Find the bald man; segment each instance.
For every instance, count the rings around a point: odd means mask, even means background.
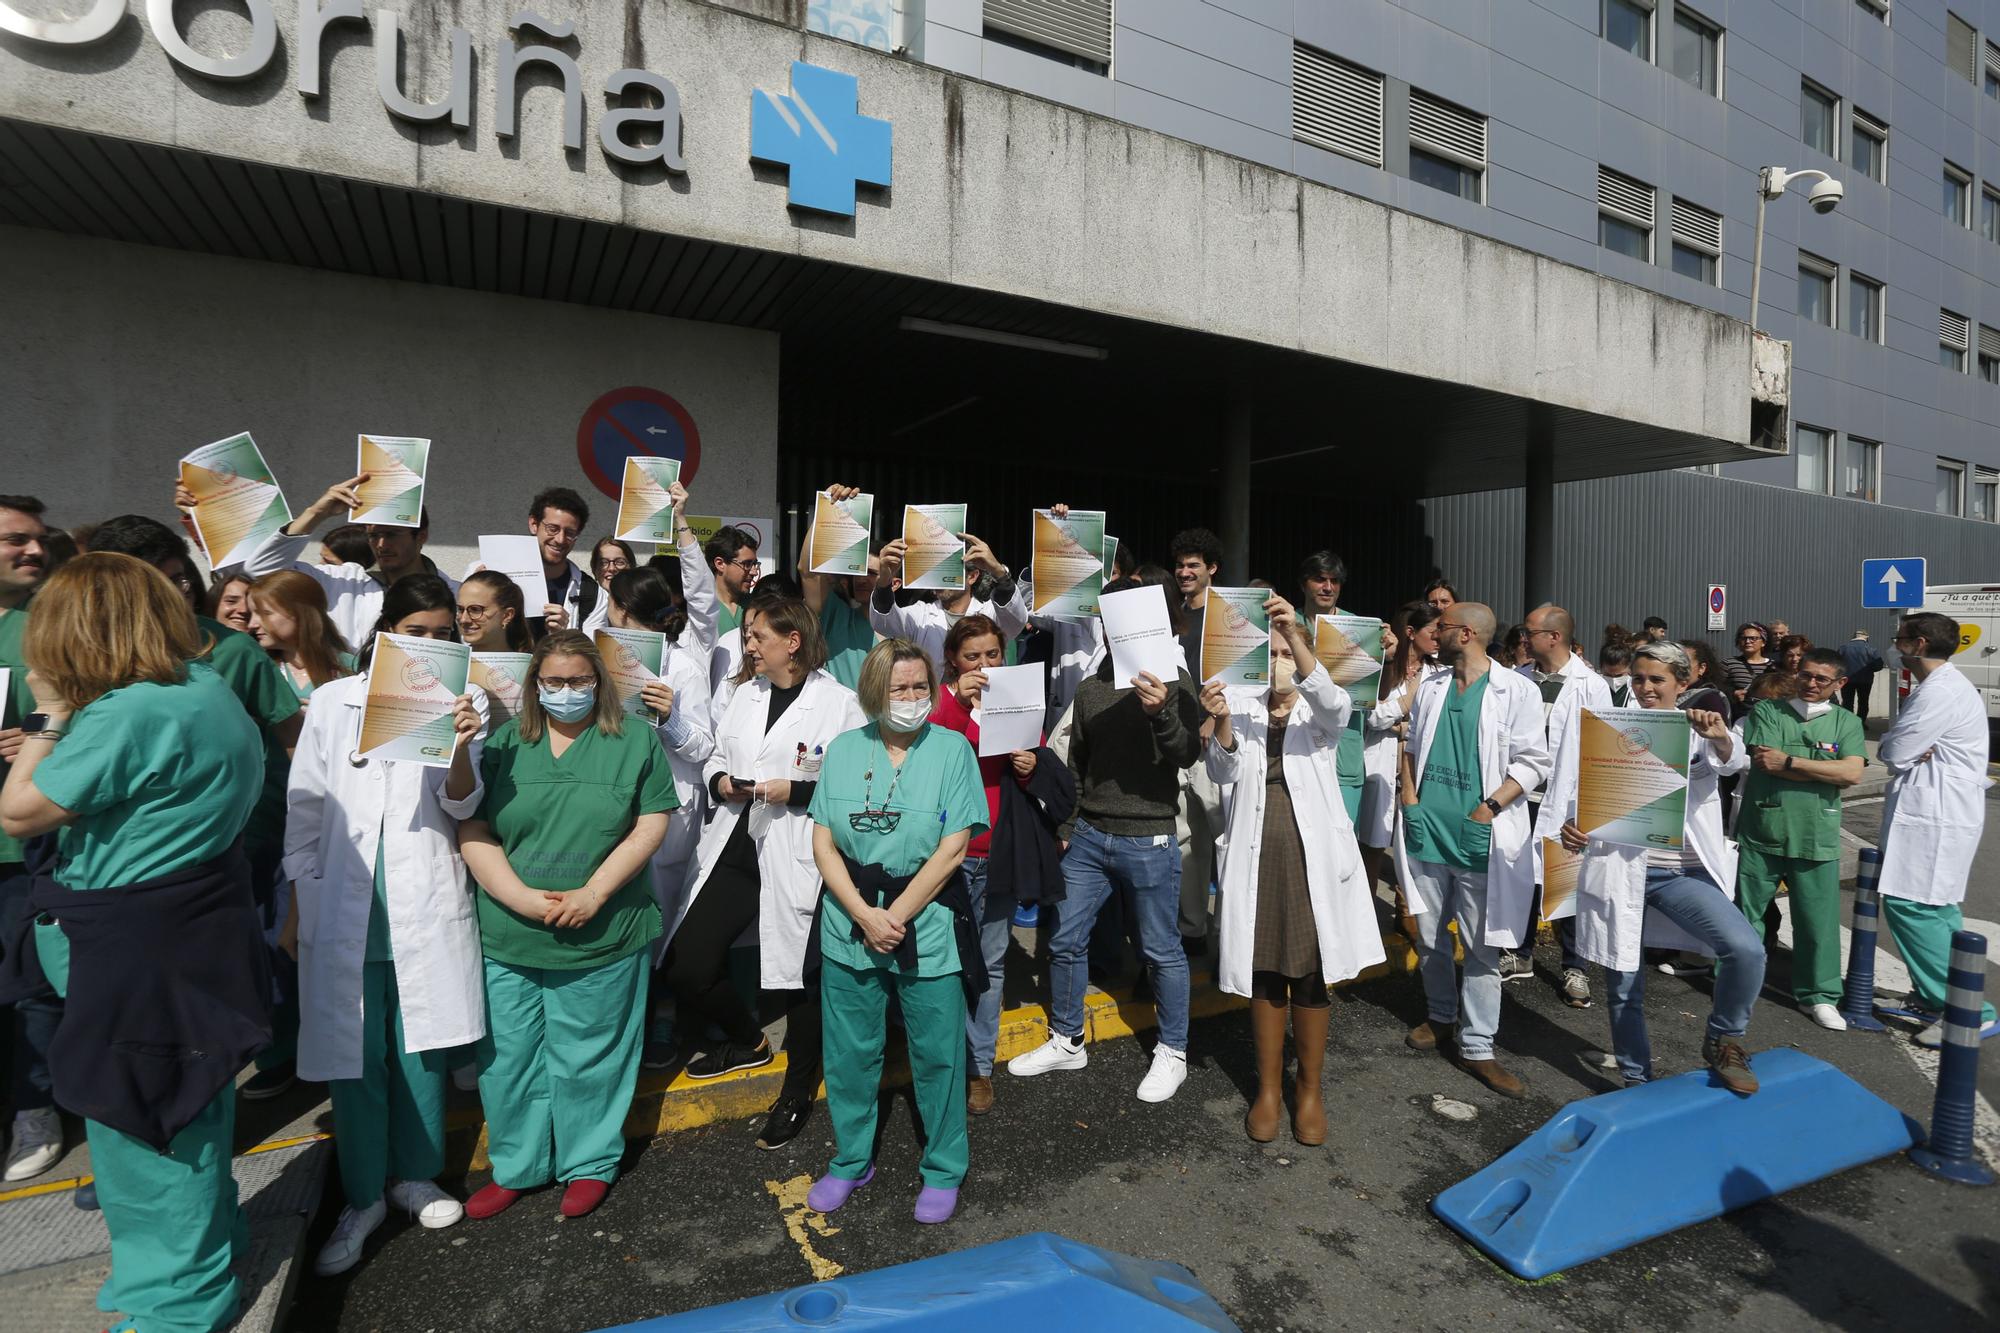
[[[1540,687],[1519,672],[1497,668],[1486,653],[1497,626],[1491,609],[1479,603],[1455,602],[1436,621],[1439,662],[1449,668],[1422,682],[1413,701],[1401,773],[1405,848],[1411,871],[1410,910],[1419,920],[1418,945],[1429,1016],[1405,1037],[1414,1050],[1439,1050],[1494,1092],[1513,1099],[1525,1096],[1526,1084],[1497,1063],[1493,1046],[1501,1009],[1500,949],[1521,946],[1534,893],[1533,829],[1526,795],[1544,784],[1551,767]],[[1456,920],[1465,957],[1463,983],[1459,985],[1449,924]]]

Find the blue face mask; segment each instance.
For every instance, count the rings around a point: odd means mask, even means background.
[[[539,701],[543,710],[553,719],[567,723],[581,720],[591,713],[595,705],[596,688],[578,689],[566,687],[554,691],[538,685]]]

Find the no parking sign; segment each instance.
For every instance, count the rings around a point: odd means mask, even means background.
[[[1726,585],[1708,584],[1706,603],[1708,614],[1707,629],[1712,632],[1727,630],[1727,598]]]
[[[680,484],[690,487],[700,464],[699,434],[691,415],[675,398],[659,390],[635,385],[609,391],[593,401],[582,416],[577,435],[578,460],[585,474],[597,489],[614,500],[620,495],[626,457],[634,455],[668,457],[681,461]]]

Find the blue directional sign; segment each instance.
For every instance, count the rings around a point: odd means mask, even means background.
[[[789,203],[795,207],[844,216],[855,214],[857,182],[884,187],[891,185],[893,132],[888,120],[863,116],[858,113],[858,81],[855,76],[800,62],[792,63],[790,94],[773,93],[762,88],[753,91],[750,158],[789,167]]]
[[[1919,609],[1923,605],[1926,583],[1926,560],[1920,557],[1864,559],[1862,570],[1862,606],[1866,609]]]

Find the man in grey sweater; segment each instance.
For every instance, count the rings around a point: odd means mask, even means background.
[[[1149,964],[1160,1034],[1151,1068],[1137,1089],[1141,1101],[1158,1102],[1170,1098],[1185,1079],[1190,973],[1178,930],[1180,854],[1174,834],[1181,772],[1199,756],[1201,716],[1194,683],[1184,669],[1170,683],[1144,672],[1122,686],[1115,682],[1108,656],[1095,676],[1082,682],[1075,700],[1068,763],[1078,782],[1076,818],[1063,828],[1065,888],[1051,939],[1051,1038],[1042,1046],[1009,1062],[1010,1073],[1022,1076],[1082,1067],[1088,1062],[1082,1039],[1089,936],[1099,910],[1115,890],[1128,889],[1136,906],[1142,950]],[[1105,591],[1141,585],[1131,580]]]

